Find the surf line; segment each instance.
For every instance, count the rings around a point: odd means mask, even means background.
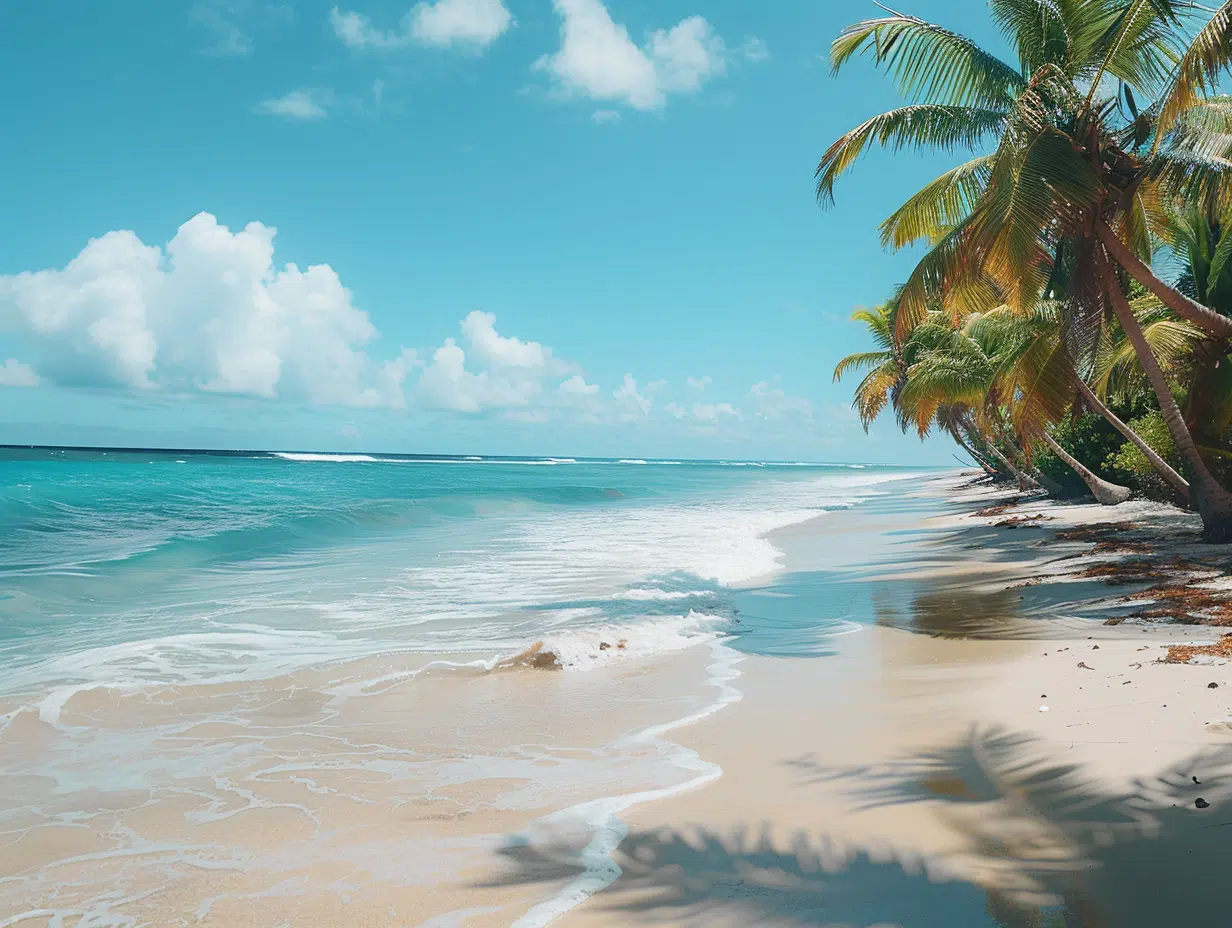
[[[585,866],[585,870],[550,899],[537,905],[512,924],[512,928],[542,928],[615,882],[623,872],[612,855],[627,835],[628,827],[618,816],[632,807],[666,798],[701,787],[719,778],[724,772],[719,765],[705,760],[693,750],[661,740],[664,734],[699,722],[742,698],[742,693],[730,684],[742,675],[737,665],[745,659],[742,654],[724,645],[733,638],[727,637],[712,642],[710,651],[715,660],[708,667],[709,676],[706,683],[719,689],[718,698],[708,706],[689,716],[643,729],[617,739],[612,745],[623,747],[659,742],[663,747],[677,749],[670,760],[675,766],[694,772],[693,778],[675,786],[587,801],[550,814],[533,823],[511,842],[513,847],[530,845],[535,828],[557,822],[588,821],[594,829],[594,836],[579,855],[561,859],[562,863]]]

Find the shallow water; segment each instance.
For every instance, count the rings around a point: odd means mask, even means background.
[[[462,906],[433,887],[458,885],[509,838],[580,829],[595,866],[582,887],[562,879],[527,924],[545,924],[572,893],[594,891],[622,803],[698,784],[718,771],[670,742],[670,726],[729,702],[737,653],[719,641],[759,651],[812,646],[845,627],[843,603],[811,604],[807,619],[780,628],[743,604],[751,593],[738,587],[781,567],[782,554],[766,533],[893,492],[901,469],[375,457],[0,450],[0,753],[0,924],[104,926],[195,924],[336,924],[340,912],[413,925]],[[563,674],[510,665],[510,659],[538,641]],[[516,903],[494,898],[493,912]],[[681,655],[662,673],[664,655]]]

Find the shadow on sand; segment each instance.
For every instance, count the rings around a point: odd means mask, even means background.
[[[823,834],[775,835],[763,828],[721,834],[705,827],[630,833],[615,854],[623,876],[589,904],[625,923],[724,926],[749,925],[903,928],[1223,928],[1232,924],[1229,873],[1232,862],[1232,746],[1199,753],[1173,768],[1113,788],[1073,765],[1057,763],[1038,742],[1007,732],[974,730],[963,740],[882,768],[834,769],[806,756],[786,762],[799,774],[796,801],[807,806],[810,791],[822,784],[847,792],[853,807],[897,807],[924,802],[932,804],[941,822],[963,837],[969,850],[953,860],[922,859],[907,848],[851,846]],[[582,873],[576,850],[563,846],[510,846],[504,853],[505,870],[491,885],[553,883]],[[1211,804],[1204,810],[1194,808],[1199,795]]]

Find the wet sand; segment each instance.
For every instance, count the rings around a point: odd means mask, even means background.
[[[520,668],[493,672],[440,669],[414,675],[427,658],[402,656],[324,667],[253,684],[84,691],[69,697],[52,726],[33,707],[19,711],[0,734],[0,830],[0,926],[105,925],[295,926],[461,924],[504,925],[564,886],[481,885],[500,847],[539,819],[616,794],[674,787],[698,775],[679,746],[656,737],[630,739],[629,732],[691,715],[715,703],[716,688],[706,685],[713,657],[704,647],[671,656],[670,669],[653,660],[633,660],[578,674]],[[539,825],[547,840],[558,840],[588,823],[585,815]]]

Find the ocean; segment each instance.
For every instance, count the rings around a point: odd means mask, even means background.
[[[95,926],[265,923],[330,924],[332,905],[359,897],[394,924],[472,924],[442,920],[452,909],[419,897],[446,870],[457,877],[500,843],[571,816],[596,862],[588,873],[558,882],[524,925],[548,924],[575,897],[599,887],[622,803],[717,774],[669,744],[671,727],[729,702],[741,645],[808,649],[851,622],[841,609],[816,609],[776,644],[774,627],[749,622],[746,592],[773,579],[784,562],[768,533],[876,499],[917,469],[796,463],[0,448],[0,726],[0,828],[15,841],[1,859],[0,923]],[[469,810],[466,827],[425,814],[392,833],[384,809],[437,808],[441,802]],[[679,673],[653,676],[644,669],[675,656]]]

